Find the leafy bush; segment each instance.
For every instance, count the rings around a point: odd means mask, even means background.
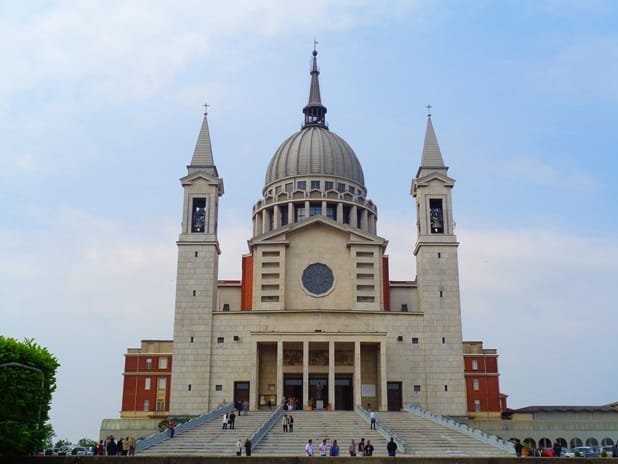
[[[0,336],[0,399],[0,456],[25,456],[45,447],[51,428],[47,423],[52,395],[56,388],[56,371],[59,365],[57,359],[45,348],[40,346],[30,339],[20,342],[14,339]]]

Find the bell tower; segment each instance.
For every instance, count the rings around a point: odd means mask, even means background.
[[[419,308],[424,314],[424,347],[431,362],[426,365],[426,379],[427,409],[439,410],[442,414],[452,416],[465,416],[467,411],[463,358],[461,318],[458,267],[458,243],[454,231],[452,200],[452,191],[455,181],[447,175],[448,168],[444,163],[429,112],[421,161],[410,192],[416,200],[417,228],[418,238],[415,247]]]
[[[218,275],[218,262],[220,251],[217,234],[219,197],[224,193],[223,182],[214,163],[206,111],[191,162],[187,168],[188,174],[180,180],[184,190],[181,231],[177,242],[178,256],[175,313],[171,395],[170,400],[170,415],[195,415],[209,410],[210,386],[210,364],[212,340],[212,314],[215,310]]]

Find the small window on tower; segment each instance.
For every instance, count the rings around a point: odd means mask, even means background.
[[[205,232],[206,212],[206,198],[193,198],[192,211],[192,221],[191,232],[196,233],[201,233]]]
[[[430,215],[430,225],[431,233],[444,233],[444,221],[442,199],[429,199]]]
[[[334,189],[334,185],[333,181],[325,181],[325,190],[332,190]]]
[[[319,190],[320,188],[320,181],[318,180],[312,180],[311,183],[311,188],[312,190],[317,189]]]
[[[300,190],[306,190],[306,181],[297,181],[297,189]]]
[[[414,392],[418,392],[417,393],[421,391],[421,386],[419,385],[414,385],[413,390],[414,388]]]

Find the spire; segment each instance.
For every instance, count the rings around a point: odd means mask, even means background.
[[[433,126],[430,112],[431,106],[428,104],[427,124],[421,161],[417,177],[419,177],[421,171],[439,171],[446,175],[447,168],[444,163],[440,149],[437,140]]]
[[[322,105],[321,100],[319,84],[319,69],[317,65],[317,55],[318,53],[316,49],[317,41],[314,40],[314,49],[312,53],[313,59],[311,73],[311,80],[308,104],[302,109],[305,116],[303,128],[310,126],[317,126],[327,128],[325,117],[327,111],[326,107]]]
[[[198,171],[204,171],[208,174],[213,176],[218,177],[218,173],[214,161],[207,117],[207,110],[208,104],[205,104],[205,110],[202,125],[199,133],[191,163],[188,167],[189,174]]]

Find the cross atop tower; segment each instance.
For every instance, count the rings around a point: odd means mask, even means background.
[[[204,115],[208,115],[207,109],[210,105],[208,103],[204,103],[204,105],[203,105],[205,109],[204,110]]]
[[[425,107],[427,110],[427,117],[431,117],[431,110],[432,106],[429,104]]]

